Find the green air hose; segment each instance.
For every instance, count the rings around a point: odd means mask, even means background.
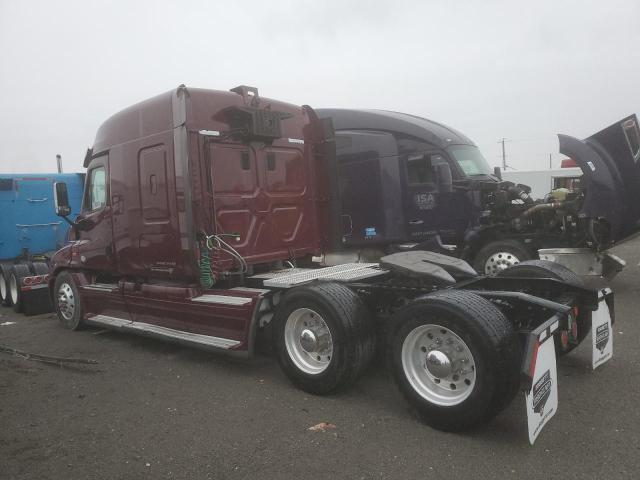
[[[200,270],[200,281],[202,286],[206,288],[211,288],[215,283],[215,278],[211,270],[211,259],[209,250],[206,248],[200,248],[200,260],[199,264]]]

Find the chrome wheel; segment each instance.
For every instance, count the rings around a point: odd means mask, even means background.
[[[58,290],[57,302],[58,306],[58,310],[65,320],[71,320],[74,315],[76,306],[75,302],[75,298],[73,290],[70,285],[66,283],[62,283],[62,284]]]
[[[18,284],[16,276],[13,273],[10,277],[10,283],[9,287],[12,303],[17,306],[19,300],[18,297],[19,293],[18,292]]]
[[[485,264],[485,274],[492,275],[496,274],[499,272],[519,263],[520,263],[519,258],[510,252],[496,252],[490,256],[487,260]]]
[[[327,324],[317,312],[307,308],[301,308],[292,312],[287,319],[284,330],[284,337],[286,349],[290,358],[297,368],[305,373],[313,375],[319,374],[326,370],[330,363],[333,352],[333,343],[331,333]]]
[[[427,401],[440,406],[451,406],[459,404],[465,400],[473,391],[476,380],[475,360],[467,344],[457,334],[442,326],[431,324],[417,326],[405,338],[402,347],[401,359],[405,376],[412,388]]]

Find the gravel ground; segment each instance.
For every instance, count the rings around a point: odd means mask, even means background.
[[[614,327],[614,359],[596,371],[591,371],[589,341],[559,363],[559,411],[532,447],[528,444],[523,394],[488,426],[463,434],[444,434],[417,422],[379,363],[350,391],[329,397],[313,397],[291,387],[273,359],[263,355],[248,363],[149,339],[94,329],[72,332],[64,330],[51,314],[27,318],[0,307],[0,323],[16,322],[0,327],[0,344],[37,354],[96,359],[97,365],[57,367],[0,353],[0,479],[77,479],[174,478],[221,479],[346,478],[350,479],[483,478],[639,478],[640,472],[639,348],[640,328],[636,319],[640,306],[640,238],[618,247],[615,252],[628,261],[628,268],[611,283],[616,293],[616,323]],[[308,427],[327,421],[337,428],[313,433]]]

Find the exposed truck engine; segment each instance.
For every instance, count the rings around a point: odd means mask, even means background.
[[[602,252],[638,229],[637,193],[640,189],[640,172],[637,167],[639,130],[636,116],[632,115],[584,140],[560,134],[560,151],[574,159],[584,172],[582,180],[569,188],[554,189],[541,199],[532,198],[528,186],[501,180],[499,169],[492,170],[474,143],[459,131],[433,121],[403,113],[366,110],[319,109],[319,116],[332,120],[336,134],[340,228],[339,249],[326,253],[320,261],[327,265],[349,258],[374,259],[389,252],[416,249],[432,249],[468,260],[479,272],[493,274],[521,261],[537,258],[539,250],[571,248],[599,264],[599,273],[614,274],[623,266],[619,259]]]

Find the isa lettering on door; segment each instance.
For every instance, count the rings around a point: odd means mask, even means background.
[[[414,201],[417,207],[421,210],[431,210],[435,207],[436,203],[435,196],[431,193],[419,193],[414,195]]]

